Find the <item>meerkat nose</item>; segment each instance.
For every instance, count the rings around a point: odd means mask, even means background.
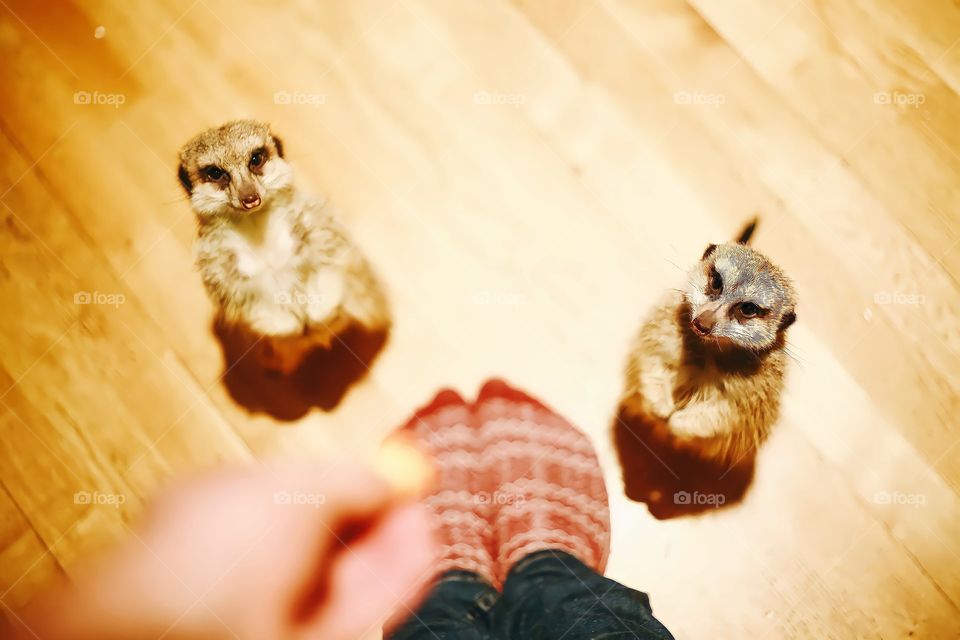
[[[260,196],[256,193],[249,193],[251,194],[246,194],[241,197],[241,202],[244,208],[249,210],[255,208],[259,206],[261,202]]]
[[[715,324],[713,315],[709,313],[703,313],[692,320],[692,326],[695,332],[702,336],[709,334]]]

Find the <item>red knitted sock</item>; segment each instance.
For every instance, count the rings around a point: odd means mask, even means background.
[[[498,380],[491,380],[484,385],[473,407],[473,421],[480,428],[484,445],[483,466],[487,475],[487,486],[491,494],[495,571],[497,581],[502,582],[515,562],[532,552],[545,549],[560,549],[573,555],[598,572],[603,573],[609,552],[610,533],[608,501],[600,465],[589,439],[571,424],[538,401]]]
[[[472,424],[470,408],[455,391],[444,389],[430,403],[418,410],[398,433],[428,456],[435,465],[436,481],[431,494],[423,498],[423,503],[428,506],[432,514],[434,534],[439,548],[435,569],[435,576],[455,568],[475,572],[493,584],[495,577],[494,565],[490,552],[491,540],[490,507],[482,494],[480,448],[482,444]]]

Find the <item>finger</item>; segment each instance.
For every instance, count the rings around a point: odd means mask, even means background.
[[[333,557],[328,576],[328,591],[312,617],[305,620],[301,628],[302,637],[339,639],[359,637],[379,628],[385,618],[396,611],[409,612],[416,606],[423,586],[428,578],[435,551],[427,515],[418,504],[393,509],[362,535],[352,541]]]
[[[283,475],[279,481],[320,497],[328,514],[334,517],[349,517],[375,512],[387,504],[418,497],[427,486],[432,483],[435,472],[431,461],[404,439],[394,437],[383,443],[371,465],[337,463],[332,465],[289,468],[280,471]]]

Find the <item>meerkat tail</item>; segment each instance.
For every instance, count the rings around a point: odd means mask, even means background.
[[[749,244],[750,240],[756,229],[758,222],[758,218],[755,217],[745,225],[738,235],[736,242],[739,244]]]

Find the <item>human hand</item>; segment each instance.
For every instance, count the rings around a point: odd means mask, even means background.
[[[26,612],[23,637],[48,639],[233,638],[250,639],[355,638],[379,634],[379,625],[390,612],[414,606],[432,559],[433,547],[427,518],[421,509],[380,477],[358,465],[338,464],[288,468],[259,467],[211,471],[164,494],[152,507],[144,524],[115,552],[79,573],[72,586],[64,587]]]

